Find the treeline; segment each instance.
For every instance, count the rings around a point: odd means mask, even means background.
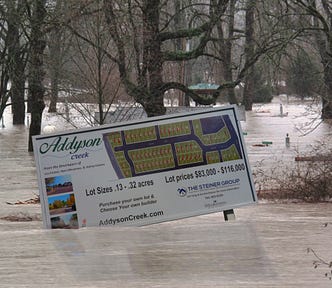
[[[9,103],[12,107],[14,124],[24,124],[26,110],[31,113],[30,136],[40,134],[42,113],[48,100],[49,112],[57,112],[57,102],[64,101],[75,103],[97,103],[99,112],[97,122],[102,124],[112,104],[121,101],[130,101],[140,104],[149,116],[165,114],[164,99],[177,100],[180,105],[187,105],[191,101],[204,105],[215,103],[220,94],[232,104],[243,104],[247,110],[251,110],[254,100],[267,101],[273,93],[285,92],[303,97],[313,96],[322,98],[322,119],[332,118],[332,29],[332,6],[329,0],[273,0],[269,1],[257,0],[134,0],[0,0],[0,118]],[[198,83],[211,83],[219,85],[213,93],[203,95],[187,87]],[[29,141],[29,151],[33,147]]]

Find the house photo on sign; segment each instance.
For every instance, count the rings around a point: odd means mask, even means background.
[[[233,209],[241,206],[255,203],[257,199],[241,129],[235,106],[227,106],[202,111],[178,114],[144,119],[138,122],[126,122],[53,134],[35,136],[33,140],[44,226],[48,228],[63,228],[68,229],[93,226],[101,227],[119,225],[138,226]]]

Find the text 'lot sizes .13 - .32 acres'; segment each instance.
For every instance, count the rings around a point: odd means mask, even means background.
[[[173,170],[228,161],[242,159],[241,151],[239,141],[231,121],[228,115],[223,115],[172,123],[162,124],[153,126],[122,131],[111,132],[103,135],[108,154],[117,175],[120,179]]]

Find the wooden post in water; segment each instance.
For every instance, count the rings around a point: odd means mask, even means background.
[[[224,210],[223,212],[225,221],[234,220],[235,220],[235,214],[233,209],[228,209],[230,210]]]

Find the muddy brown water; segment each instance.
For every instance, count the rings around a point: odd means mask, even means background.
[[[11,127],[8,114],[5,128],[0,129],[0,217],[14,215],[34,221],[12,221],[0,220],[0,287],[191,287],[331,287],[332,283],[324,274],[331,270],[322,264],[315,269],[312,262],[318,260],[313,253],[307,253],[308,248],[312,249],[327,262],[332,260],[331,242],[332,228],[332,203],[311,204],[291,203],[285,204],[260,201],[257,205],[235,209],[236,220],[225,222],[221,213],[217,213],[142,227],[93,228],[76,230],[43,230],[42,225],[40,208],[39,204],[17,205],[9,205],[5,203],[32,198],[38,191],[33,155],[26,152],[28,131],[25,126]],[[291,162],[298,149],[306,151],[308,142],[321,139],[326,140],[331,134],[330,126],[322,126],[306,138],[299,136],[294,124],[298,118],[294,116],[300,109],[284,103],[284,111],[289,112],[287,117],[274,116],[279,112],[279,101],[270,104],[255,107],[254,111],[247,114],[247,119],[242,128],[248,133],[245,137],[252,166],[261,165],[262,160],[267,169],[273,164],[272,157]],[[285,147],[285,133],[289,133],[291,138],[291,149]],[[252,145],[266,140],[274,143],[266,147],[259,147]],[[267,127],[275,127],[269,133]]]

